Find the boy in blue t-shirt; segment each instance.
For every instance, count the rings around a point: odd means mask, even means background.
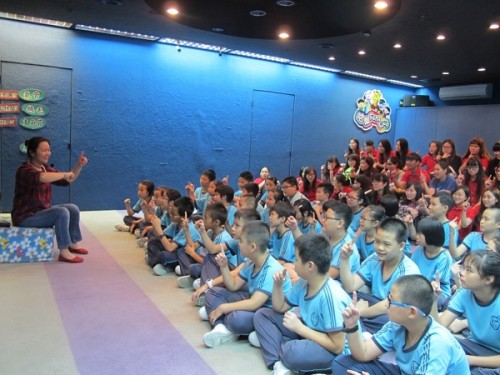
[[[377,332],[387,321],[386,309],[387,303],[387,296],[393,283],[401,276],[412,274],[420,274],[418,267],[413,261],[404,254],[403,250],[406,244],[407,232],[406,224],[402,220],[395,218],[386,218],[381,223],[376,232],[375,241],[375,253],[367,258],[355,274],[351,272],[349,262],[352,252],[352,242],[344,245],[340,258],[340,280],[345,290],[349,293],[357,290],[366,285],[371,288],[371,294],[361,292],[357,293],[363,300],[358,303],[358,307],[364,328],[371,333]]]
[[[215,189],[215,193],[213,199],[213,203],[221,202],[225,207],[227,211],[226,229],[227,229],[229,233],[234,224],[234,217],[237,210],[233,203],[234,191],[232,187],[228,185],[220,184]]]
[[[273,308],[260,308],[253,318],[258,341],[254,342],[250,336],[251,343],[260,345],[266,366],[281,374],[291,370],[295,372],[328,371],[335,356],[344,353],[349,353],[343,327],[342,312],[351,303],[351,299],[338,283],[330,278],[328,274],[331,258],[330,244],[326,236],[319,234],[304,234],[295,241],[295,270],[301,278],[292,288],[288,294],[284,295],[282,285],[285,280],[286,270],[277,272],[274,276],[274,287],[272,297]]]
[[[214,257],[221,251],[225,251],[231,269],[235,268],[237,264],[237,255],[229,250],[223,250],[222,244],[230,241],[231,237],[224,227],[227,219],[227,211],[222,203],[215,203],[208,206],[205,211],[205,219],[196,220],[195,226],[201,236],[198,242],[200,246],[200,251],[193,254],[180,252],[178,255],[182,274],[188,273],[187,275],[178,277],[177,282],[178,286],[182,288],[196,288],[194,283],[195,279],[201,279],[196,283],[205,284],[206,280],[214,278],[220,275],[220,271]],[[183,264],[190,264],[189,270],[183,270]],[[192,245],[192,241],[187,232],[187,242]]]
[[[429,316],[433,306],[434,298],[433,288],[428,280],[420,275],[407,275],[400,278],[394,283],[387,297],[387,314],[390,320],[382,329],[369,339],[365,341],[359,331],[360,312],[356,305],[356,296],[353,297],[353,302],[343,313],[345,330],[351,354],[339,356],[335,359],[332,367],[334,375],[352,374],[356,371],[374,375],[379,374],[438,374],[443,375],[470,374],[469,365],[464,351],[449,331]],[[387,351],[395,351],[395,364],[384,362],[376,359]]]
[[[431,198],[429,207],[429,216],[430,216],[439,220],[443,226],[445,234],[445,238],[443,246],[448,249],[450,246],[450,231],[453,230],[454,232],[454,242],[455,246],[458,245],[458,231],[456,228],[452,229],[450,225],[450,222],[447,217],[447,214],[449,211],[455,204],[454,200],[450,193],[443,191],[439,191]]]
[[[147,246],[147,256],[146,254],[147,263],[153,268],[153,272],[159,276],[165,276],[168,272],[167,265],[172,265],[179,261],[178,254],[180,251],[187,252],[196,252],[197,246],[193,246],[187,243],[186,236],[186,230],[189,234],[193,241],[198,241],[199,235],[193,223],[189,220],[194,210],[194,206],[192,200],[188,197],[181,197],[174,201],[174,207],[171,212],[172,223],[163,231],[160,219],[154,215],[151,219],[151,223],[156,237],[149,240]],[[183,268],[188,269],[190,264],[186,264]],[[183,220],[186,221],[183,228]]]
[[[293,265],[294,261],[294,238],[292,233],[285,224],[288,218],[294,216],[294,209],[290,203],[282,201],[283,202],[277,202],[270,211],[269,221],[270,228],[274,230],[269,241],[269,249],[274,258],[278,260],[282,264],[288,264]]]
[[[260,221],[252,221],[245,224],[241,232],[240,249],[243,256],[248,258],[238,275],[232,275],[229,269],[227,259],[224,253],[220,252],[216,258],[220,268],[226,289],[219,287],[213,287],[206,292],[205,306],[210,322],[214,328],[203,336],[203,340],[206,346],[212,348],[224,343],[234,341],[241,335],[247,335],[254,331],[253,318],[256,310],[263,306],[270,307],[273,288],[273,275],[284,268],[267,251],[267,246],[270,234],[268,226]],[[287,276],[283,286],[283,290],[286,294],[292,286]],[[249,291],[241,291],[246,286]]]

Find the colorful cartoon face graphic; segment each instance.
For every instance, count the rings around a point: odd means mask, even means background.
[[[363,94],[363,98],[359,98],[356,105],[357,109],[353,118],[356,125],[364,131],[368,131],[374,127],[378,133],[384,133],[389,131],[391,127],[391,121],[390,119],[391,109],[380,90],[368,90]]]

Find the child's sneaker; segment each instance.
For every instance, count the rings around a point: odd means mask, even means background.
[[[158,263],[153,267],[153,271],[155,275],[160,276],[164,276],[168,274],[168,269],[164,266],[162,264]]]
[[[118,231],[129,232],[129,226],[128,226],[124,224],[117,224],[116,223],[115,228]]]
[[[213,348],[225,343],[232,342],[238,340],[239,336],[236,334],[228,330],[224,324],[219,324],[214,327],[211,331],[203,335],[203,340],[206,346],[210,348]]]
[[[177,278],[177,285],[181,288],[192,288],[193,284],[193,279],[191,276],[187,275],[188,276],[181,276]]]
[[[253,331],[249,334],[248,339],[249,343],[253,346],[260,349],[261,345],[257,335],[255,331]]]
[[[147,237],[140,237],[142,238],[138,238],[137,241],[136,240],[138,246],[143,248],[146,247],[146,246],[148,239]]]
[[[195,288],[195,290],[199,288],[201,284],[201,280],[202,279],[198,278],[194,280],[192,286],[194,290]]]
[[[204,321],[208,321],[209,319],[205,306],[204,306],[200,308],[199,313],[199,317]]]
[[[205,293],[204,293],[195,298],[195,305],[199,307],[204,307],[205,303]]]
[[[293,375],[293,371],[285,367],[281,361],[276,361],[273,368],[273,375]]]
[[[182,276],[181,268],[180,265],[177,265],[175,268],[175,272],[178,276]]]
[[[137,239],[141,238],[142,237],[141,230],[137,228],[137,229],[134,230],[134,234]]]

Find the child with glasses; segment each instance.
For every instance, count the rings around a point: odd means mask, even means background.
[[[429,316],[434,302],[433,288],[428,280],[420,275],[407,275],[399,278],[392,286],[386,300],[386,310],[390,321],[383,326],[381,330],[369,339],[365,341],[358,328],[358,322],[360,318],[360,312],[356,304],[357,298],[353,295],[353,303],[343,311],[344,325],[351,355],[344,355],[336,357],[333,363],[332,371],[335,375],[350,374],[365,371],[371,375],[402,374],[470,374],[468,362],[464,351],[449,331]],[[384,362],[377,359],[382,353],[390,351],[395,351],[395,364]]]

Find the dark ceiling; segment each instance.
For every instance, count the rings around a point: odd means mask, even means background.
[[[374,0],[304,0],[284,1],[288,7],[278,5],[284,0],[175,0],[181,10],[174,23],[173,17],[161,13],[168,0],[0,0],[0,11],[164,37],[214,45],[233,50],[242,50],[289,59],[294,61],[367,74],[428,86],[442,86],[500,81],[500,29],[489,29],[491,23],[500,23],[500,0],[386,0],[390,5],[384,12],[376,11],[373,6]],[[289,26],[290,40],[278,40],[275,36],[280,26]],[[254,17],[249,14],[253,10],[263,10],[264,16]],[[436,40],[436,36],[442,33],[447,37],[442,41]],[[403,46],[398,49],[393,47],[396,42]],[[370,31],[371,36],[363,35],[362,31]],[[357,54],[362,48],[366,55]],[[328,60],[330,56],[336,57],[334,61]],[[477,68],[486,68],[482,73]]]

